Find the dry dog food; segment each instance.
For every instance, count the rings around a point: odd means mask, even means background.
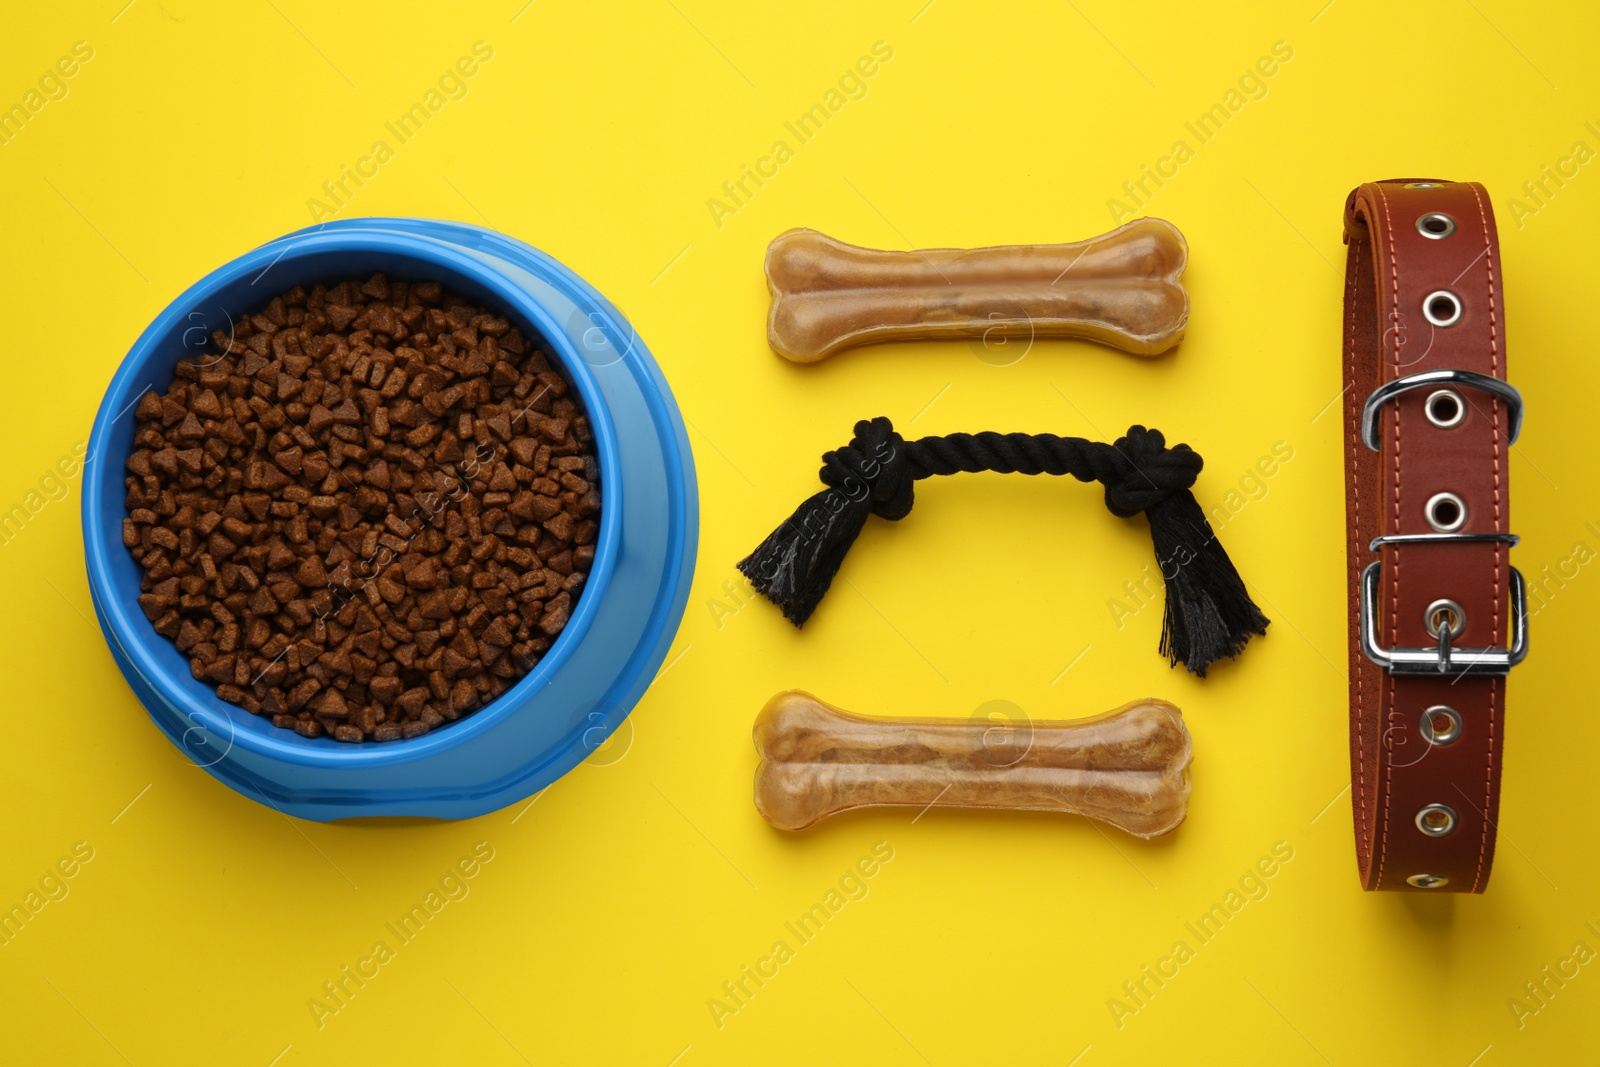
[[[144,570],[138,606],[189,660],[194,678],[214,684],[220,697],[302,735],[353,742],[416,737],[481,708],[531,669],[565,626],[593,561],[601,500],[592,431],[562,376],[508,319],[443,292],[437,282],[393,283],[380,273],[368,279],[293,289],[211,339],[216,351],[180,362],[167,393],[148,392],[137,405],[135,450],[129,459],[123,541]]]

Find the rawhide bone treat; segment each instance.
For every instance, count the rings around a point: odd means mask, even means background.
[[[886,341],[997,336],[1089,339],[1138,355],[1156,355],[1181,341],[1190,308],[1180,279],[1188,258],[1186,242],[1176,227],[1161,219],[1144,217],[1093,239],[1067,244],[884,252],[850,245],[809,229],[793,229],[777,236],[769,247],[764,266],[772,298],[768,324],[769,344],[782,356],[796,362],[814,362],[845,348]]]
[[[820,478],[828,488],[808,499],[737,566],[759,592],[776,604],[798,628],[812,615],[870,514],[896,522],[911,512],[915,480],[963,472],[1069,475],[1082,482],[1100,482],[1106,508],[1123,519],[1144,512],[1149,522],[1156,558],[1167,589],[1160,651],[1201,678],[1216,659],[1237,656],[1252,635],[1264,634],[1269,621],[1256,606],[1190,490],[1203,464],[1201,456],[1184,443],[1168,449],[1162,432],[1136,425],[1112,444],[1046,434],[963,433],[906,440],[895,432],[887,417],[858,421],[851,444],[824,454]]]
[[[801,830],[830,815],[854,808],[874,806],[952,807],[1058,812],[1085,815],[1146,839],[1170,832],[1184,821],[1190,789],[1191,739],[1176,705],[1148,698],[1090,718],[998,726],[986,720],[878,718],[845,712],[800,691],[788,691],[771,699],[755,720],[754,741],[761,758],[755,777],[755,805],[762,816],[779,830]]]
[[[181,361],[166,393],[147,392],[136,408],[135,450],[129,459],[123,541],[144,571],[138,605],[220,697],[302,735],[348,741],[411,739],[468,714],[500,695],[534,666],[563,629],[592,564],[601,500],[593,436],[564,379],[508,319],[443,292],[438,282],[392,283],[380,273],[368,279],[291,290],[212,337],[216,352]]]

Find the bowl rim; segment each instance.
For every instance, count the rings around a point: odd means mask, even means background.
[[[174,684],[173,672],[154,660],[150,641],[169,642],[132,603],[115,596],[95,597],[107,633],[148,686],[189,725],[179,742],[186,753],[205,752],[205,767],[223,760],[235,745],[263,758],[308,767],[384,766],[423,759],[469,743],[518,710],[546,686],[592,626],[616,565],[625,488],[620,483],[617,432],[590,366],[548,309],[504,274],[467,251],[427,235],[374,227],[385,219],[362,219],[359,227],[288,234],[244,254],[211,271],[180,294],[147,326],[121,361],[104,394],[89,437],[90,484],[84,494],[86,564],[103,589],[112,590],[110,550],[121,549],[121,510],[103,507],[104,478],[120,477],[121,463],[109,472],[99,457],[114,424],[138,399],[129,395],[142,371],[164,357],[160,345],[195,304],[254,274],[253,286],[281,262],[329,254],[389,255],[421,262],[477,285],[538,338],[582,400],[596,443],[602,501],[595,561],[566,626],[532,670],[487,705],[460,720],[416,738],[356,744],[303,737],[221,699],[210,684],[183,674]],[[228,739],[220,755],[188,738],[196,731]],[[452,277],[436,279],[450,292]],[[566,285],[557,288],[581,305]],[[608,305],[593,309],[609,316]]]

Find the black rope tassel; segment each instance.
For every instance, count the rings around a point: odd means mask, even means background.
[[[1202,466],[1202,457],[1183,443],[1169,449],[1161,432],[1135,425],[1113,444],[1046,434],[956,434],[905,441],[884,417],[858,422],[850,445],[824,454],[820,478],[829,488],[809,498],[738,566],[758,591],[779,606],[790,621],[801,627],[817,606],[870,514],[897,521],[913,508],[913,481],[931,476],[970,472],[1070,475],[1082,482],[1101,482],[1107,509],[1124,519],[1143,512],[1149,520],[1155,552],[1167,590],[1160,651],[1200,677],[1217,658],[1238,656],[1252,635],[1264,633],[1269,621],[1253,602],[1190,490]]]

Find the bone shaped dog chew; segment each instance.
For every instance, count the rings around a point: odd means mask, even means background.
[[[772,698],[757,717],[753,735],[761,760],[755,776],[755,803],[759,813],[778,829],[801,830],[834,813],[865,806],[936,806],[1061,812],[1086,815],[1146,839],[1167,833],[1184,821],[1190,788],[1191,739],[1177,706],[1149,698],[1094,717],[1068,721],[1038,721],[1000,727],[984,720],[876,718],[841,711],[802,691],[788,691]]]
[[[847,347],[886,341],[941,338],[1082,337],[1142,356],[1159,354],[1181,341],[1188,317],[1188,299],[1179,279],[1186,265],[1187,245],[1177,228],[1162,219],[1144,217],[1093,239],[1069,244],[1000,246],[967,250],[878,251],[846,244],[810,229],[796,229],[781,234],[769,245],[765,268],[772,299],[768,323],[769,344],[781,355],[795,362],[815,362]]]

